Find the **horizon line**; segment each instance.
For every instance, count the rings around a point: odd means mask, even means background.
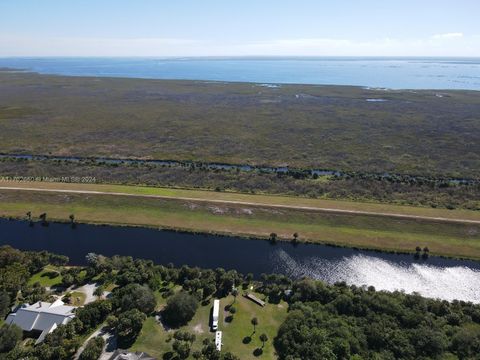
[[[327,58],[338,59],[353,59],[357,58],[374,59],[480,59],[480,56],[452,55],[375,55],[191,55],[187,56],[177,55],[169,55],[167,56],[157,55],[82,55],[0,55],[0,59],[13,58],[25,59],[36,58],[106,58],[131,58],[174,59],[253,59],[284,59],[288,58],[295,59],[323,59]]]

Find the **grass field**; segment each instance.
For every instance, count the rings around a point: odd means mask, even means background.
[[[246,83],[217,83],[211,82],[69,77],[0,72],[0,152],[9,153],[124,157],[203,161],[212,162],[281,165],[302,168],[324,168],[370,172],[388,172],[436,175],[441,174],[463,177],[478,177],[480,166],[480,99],[476,91],[399,91],[336,86],[284,85],[274,89]],[[375,103],[367,102],[368,98],[381,98],[389,101]]]
[[[289,196],[263,195],[259,194],[255,195],[230,192],[217,192],[187,189],[163,188],[139,186],[110,185],[96,184],[51,183],[49,182],[28,182],[0,181],[0,187],[9,187],[32,188],[56,190],[93,191],[112,193],[120,193],[132,195],[150,195],[177,198],[183,198],[203,200],[235,201],[263,205],[280,205],[302,207],[322,208],[351,211],[356,211],[397,214],[419,216],[480,221],[480,212],[460,209],[456,210],[438,209],[427,207],[402,206],[398,205],[349,201],[318,199],[313,199]]]
[[[143,197],[62,193],[44,193],[24,191],[1,190],[0,216],[24,218],[27,211],[32,211],[35,217],[46,211],[49,219],[68,221],[68,216],[73,213],[79,222],[158,227],[210,233],[231,234],[267,238],[271,232],[276,232],[281,239],[290,240],[295,232],[299,233],[301,241],[335,244],[339,245],[397,251],[414,251],[416,246],[428,246],[432,254],[480,259],[480,224],[454,223],[366,215],[333,213],[308,210],[281,208],[274,208],[265,205],[199,202],[193,199],[189,200],[147,198]],[[198,196],[214,198],[218,196],[236,197],[241,195],[218,193],[208,193],[198,192]],[[444,210],[410,208],[414,211],[424,211],[430,214],[443,214]],[[460,211],[450,211],[461,218],[465,214],[470,214],[474,218],[479,213]],[[135,189],[140,192],[151,191],[163,191],[167,194],[176,190],[167,190]],[[278,202],[295,202],[294,198],[279,198]],[[378,205],[390,209],[391,205]],[[410,207],[401,207],[405,211]]]
[[[235,353],[241,360],[252,360],[256,358],[253,354],[254,350],[262,347],[262,343],[259,339],[260,334],[266,333],[269,339],[266,343],[260,358],[270,360],[276,358],[273,345],[273,340],[277,333],[279,327],[286,317],[288,305],[284,303],[276,304],[268,304],[263,308],[239,295],[235,302],[232,296],[221,299],[219,328],[223,333],[223,344],[222,351]],[[161,359],[164,353],[170,351],[173,340],[167,341],[173,335],[173,331],[168,331],[153,317],[149,317],[145,322],[138,338],[130,349],[134,351],[144,351],[153,356]],[[192,347],[192,351],[201,350],[203,339],[207,338],[214,339],[214,333],[210,331],[210,314],[212,306],[212,300],[208,304],[201,304],[194,317],[187,325],[180,328],[196,335],[196,339]],[[225,311],[225,306],[233,303],[237,310],[232,322],[226,322],[225,318],[230,314]],[[255,316],[258,320],[255,334],[253,334],[253,327],[250,320]],[[243,343],[244,337],[251,337],[251,341],[247,344]]]
[[[263,353],[259,358],[272,359],[276,358],[273,344],[273,340],[277,334],[278,329],[285,319],[287,315],[288,306],[286,303],[274,304],[268,304],[263,308],[240,295],[238,295],[234,305],[237,310],[234,316],[232,322],[225,322],[226,311],[223,314],[223,318],[220,326],[223,334],[224,351],[230,351],[237,355],[241,359],[255,359],[253,352],[258,348],[262,348],[262,343],[259,338],[262,333],[266,334],[269,340],[265,344],[263,348]],[[254,334],[251,320],[254,316],[259,320]],[[222,304],[233,304],[233,297],[230,296],[224,300]],[[247,344],[242,343],[245,337],[251,337],[251,342]]]
[[[85,302],[86,298],[86,297],[85,293],[78,291],[72,291],[71,293],[70,291],[71,298],[71,302],[68,304],[70,305],[78,307],[79,306],[83,306]]]
[[[144,351],[151,355],[160,359],[162,358],[163,354],[172,350],[173,339],[171,339],[174,331],[166,331],[160,323],[153,317],[149,317],[145,322],[139,336],[131,348],[132,351]],[[193,319],[187,325],[180,328],[180,330],[184,330],[196,335],[196,340],[192,346],[192,352],[196,350],[201,350],[203,338],[212,338],[213,334],[209,331],[209,320],[211,308],[210,304],[200,305]]]
[[[28,285],[32,285],[37,282],[44,287],[52,287],[61,284],[62,278],[57,268],[51,265],[48,265],[41,271],[33,275],[29,280]]]

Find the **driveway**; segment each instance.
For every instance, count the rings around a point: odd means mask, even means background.
[[[85,349],[86,345],[90,339],[100,336],[104,338],[106,344],[99,359],[100,360],[109,360],[112,355],[117,348],[117,343],[115,334],[110,333],[106,327],[102,327],[97,330],[89,336],[79,349],[77,351],[72,360],[78,360],[80,355],[83,351]]]
[[[97,300],[97,298],[94,294],[95,291],[98,287],[98,285],[94,283],[90,283],[92,284],[86,284],[80,287],[75,289],[75,291],[81,292],[85,294],[86,296],[85,303],[83,304],[87,304]]]

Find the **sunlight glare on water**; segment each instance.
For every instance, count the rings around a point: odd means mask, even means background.
[[[407,264],[396,264],[376,257],[363,255],[356,255],[345,257],[340,260],[328,260],[315,257],[300,261],[299,262],[282,250],[278,250],[275,255],[277,267],[293,277],[299,277],[306,276],[332,283],[345,281],[348,285],[367,286],[373,286],[378,290],[393,291],[397,290],[409,293],[416,292],[427,297],[451,301],[455,299],[476,303],[480,303],[480,271],[461,266],[451,267],[442,267],[419,263]]]

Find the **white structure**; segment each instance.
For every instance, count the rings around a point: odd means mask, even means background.
[[[124,350],[117,349],[109,359],[110,360],[157,360],[146,353],[142,352],[135,352],[135,353]]]
[[[215,338],[215,345],[217,350],[220,351],[221,351],[222,343],[222,331],[216,331]]]
[[[58,325],[65,324],[67,323],[75,317],[74,311],[75,307],[71,306],[66,306],[61,300],[57,300],[52,303],[42,302],[38,302],[32,305],[25,304],[20,307],[16,312],[9,314],[6,320],[6,324],[14,324],[18,326],[26,332],[35,331],[42,332],[36,342],[37,344],[43,341],[46,335],[56,329]]]
[[[220,301],[217,299],[215,299],[214,302],[213,311],[212,324],[212,328],[215,332],[218,328],[219,313],[220,305]]]

